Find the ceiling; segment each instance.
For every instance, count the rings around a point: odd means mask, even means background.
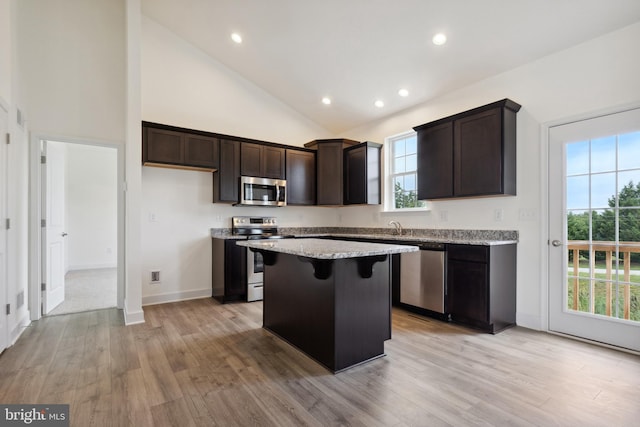
[[[159,23],[308,118],[335,134],[408,108],[451,91],[636,22],[640,20],[640,0],[320,0],[142,0],[143,15]],[[438,47],[430,41],[437,32],[445,32],[449,41]],[[241,34],[244,42],[236,44],[230,38],[232,31]],[[332,105],[325,105],[320,101],[325,96],[331,97]],[[409,96],[398,96],[399,88],[407,88]],[[373,105],[378,98],[386,103],[382,109]]]

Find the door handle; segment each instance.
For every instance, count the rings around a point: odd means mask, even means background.
[[[559,240],[552,240],[551,242],[552,246],[557,247],[562,246],[562,242]]]
[[[67,236],[69,234],[65,232],[62,232],[61,235],[63,237]]]

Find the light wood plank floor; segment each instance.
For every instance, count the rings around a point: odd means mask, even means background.
[[[125,327],[119,310],[111,309],[48,317],[32,324],[14,346],[0,355],[0,403],[70,403],[71,426],[306,426],[464,426],[468,425],[515,426],[631,426],[640,424],[640,357],[522,328],[514,328],[494,336],[433,320],[417,317],[401,310],[393,310],[393,338],[385,344],[387,356],[335,375],[261,328],[261,303],[220,305],[212,299],[208,299],[145,307],[146,324]]]

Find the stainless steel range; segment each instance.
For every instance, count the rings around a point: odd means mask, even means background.
[[[277,221],[275,217],[259,217],[240,216],[236,217],[232,217],[232,234],[236,236],[246,236],[247,239],[267,239],[291,237],[278,234]],[[264,267],[262,255],[247,249],[247,301],[258,301],[263,299],[263,275]]]

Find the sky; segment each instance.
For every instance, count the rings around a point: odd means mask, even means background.
[[[605,208],[609,207],[608,200],[610,198],[631,181],[635,184],[640,183],[640,131],[621,135],[570,143],[566,144],[567,210],[580,210]]]

